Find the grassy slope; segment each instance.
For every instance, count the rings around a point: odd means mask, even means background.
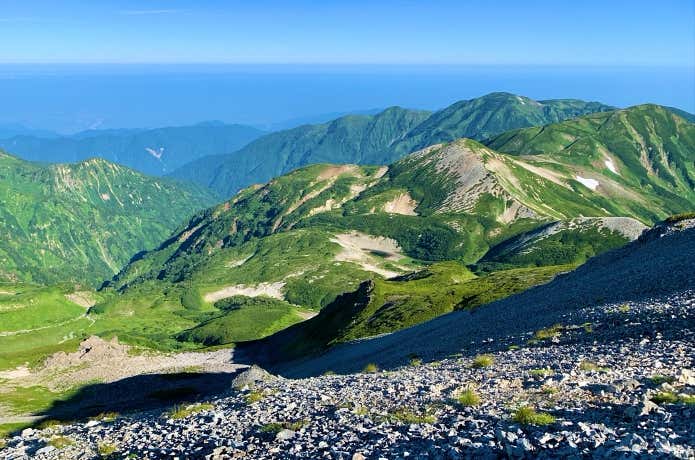
[[[72,281],[95,285],[111,276],[137,252],[152,248],[176,227],[180,219],[213,202],[211,195],[195,186],[180,184],[167,180],[149,178],[126,168],[101,160],[89,160],[78,164],[42,166],[20,160],[0,152],[0,232],[6,236],[0,242],[0,279],[41,282]]]
[[[546,169],[565,178],[571,190],[563,189],[558,186],[548,187],[543,197],[550,207],[559,212],[565,210],[554,196],[560,193],[566,195],[572,190],[578,206],[589,206],[588,202],[593,201],[594,213],[585,215],[616,215],[633,216],[645,222],[653,223],[671,214],[691,209],[695,200],[695,165],[691,159],[695,148],[695,126],[663,107],[651,105],[644,105],[609,113],[592,115],[540,128],[530,128],[506,133],[490,141],[487,146],[514,155],[528,155],[517,160],[507,158],[505,162],[511,168],[515,168],[519,177],[529,176],[528,172],[514,165],[522,162]],[[576,181],[576,175],[597,180],[601,185],[596,193]],[[618,173],[608,168],[605,161],[611,161]]]
[[[537,267],[551,265],[578,265],[583,263],[588,259],[596,255],[621,246],[629,242],[629,238],[617,231],[611,230],[598,225],[581,228],[565,228],[549,235],[535,236],[533,232],[529,232],[530,240],[522,243],[520,239],[524,238],[526,234],[508,240],[493,248],[481,259],[475,265],[476,269],[486,272],[518,267]]]
[[[308,354],[320,352],[331,346],[347,341],[402,329],[428,320],[457,309],[472,308],[515,293],[537,284],[547,282],[559,271],[568,270],[571,266],[556,266],[539,268],[507,270],[488,275],[477,277],[462,265],[452,262],[436,263],[421,273],[395,280],[376,280],[364,283],[355,291],[342,295],[313,318],[284,330],[270,337],[248,345],[253,350],[263,349],[263,359],[274,362],[296,358]]]

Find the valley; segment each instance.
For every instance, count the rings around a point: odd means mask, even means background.
[[[661,371],[679,382],[673,391],[691,398],[692,355],[685,346],[693,332],[690,304],[693,239],[695,125],[665,106],[643,105],[622,109],[574,100],[537,101],[505,93],[494,93],[433,113],[396,108],[263,135],[233,154],[201,159],[173,177],[153,178],[102,159],[47,165],[0,153],[0,224],[8,237],[0,242],[0,423],[10,452],[39,452],[53,435],[70,437],[66,452],[100,452],[92,440],[95,429],[123,455],[147,456],[143,435],[168,456],[167,441],[151,433],[166,415],[181,410],[201,426],[221,419],[233,421],[209,435],[169,420],[166,434],[181,440],[176,448],[224,458],[257,449],[312,457],[328,449],[312,441],[334,436],[333,455],[403,455],[406,447],[388,440],[409,436],[407,448],[418,455],[453,452],[577,454],[584,435],[570,427],[563,436],[517,429],[511,414],[528,404],[565,423],[600,414],[605,404],[630,407],[654,396],[656,387],[645,380]],[[687,409],[677,402],[654,411],[675,421],[666,428],[680,437],[669,452],[688,452]],[[656,357],[658,343],[646,324],[652,325],[669,348],[662,355],[662,368],[639,360],[641,351]],[[615,444],[632,422],[612,417],[600,431]],[[484,401],[477,415],[455,403],[461,392],[474,389]],[[606,390],[588,398],[591,388],[622,385],[627,380],[639,381],[624,395]],[[465,441],[447,433],[442,426],[477,425]],[[369,435],[369,442],[355,444],[355,429]],[[612,370],[579,369],[585,360]],[[476,359],[490,353],[491,364],[477,366]],[[44,451],[46,458],[58,458],[62,448]],[[550,385],[566,399],[541,391]],[[660,440],[648,434],[651,453]],[[235,442],[211,446],[224,438]]]

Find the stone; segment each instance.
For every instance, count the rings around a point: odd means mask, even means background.
[[[276,439],[280,441],[282,441],[292,439],[295,437],[295,431],[287,429],[282,430],[276,434]]]
[[[233,379],[231,384],[233,389],[241,389],[245,387],[254,388],[259,383],[273,380],[277,378],[258,366],[254,365],[243,371]]]

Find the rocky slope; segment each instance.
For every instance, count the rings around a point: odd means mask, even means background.
[[[4,453],[7,458],[97,458],[107,452],[117,456],[210,458],[468,458],[491,457],[536,458],[580,457],[595,458],[692,458],[694,451],[695,356],[691,345],[695,337],[694,295],[691,279],[695,250],[695,221],[691,218],[663,224],[622,249],[592,259],[583,267],[544,286],[476,310],[451,314],[399,333],[350,344],[311,361],[289,364],[283,368],[288,374],[320,373],[327,369],[343,372],[365,370],[359,374],[322,376],[292,380],[273,377],[255,369],[232,381],[227,393],[171,411],[159,410],[27,431],[7,440]]]
[[[3,235],[0,245],[0,280],[14,280],[43,282],[66,281],[95,284],[111,277],[137,252],[152,249],[178,225],[181,219],[214,202],[210,193],[194,185],[183,184],[167,179],[153,179],[129,169],[101,159],[94,159],[74,164],[60,164],[45,166],[24,161],[0,151],[0,231]]]

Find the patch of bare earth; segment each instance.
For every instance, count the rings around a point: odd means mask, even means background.
[[[357,232],[338,234],[330,241],[341,245],[341,251],[335,256],[335,260],[354,263],[362,267],[364,270],[376,273],[386,278],[397,276],[403,273],[387,269],[382,267],[379,259],[395,262],[403,258],[401,248],[395,240],[388,238],[374,236]],[[403,271],[407,271],[404,267]]]
[[[410,195],[410,194],[406,192],[399,195],[392,200],[384,204],[384,212],[394,214],[409,215],[413,216],[417,214],[415,210],[418,204]]]
[[[227,349],[210,352],[189,352],[173,354],[156,353],[152,351],[142,352],[127,345],[119,343],[117,338],[108,341],[93,335],[81,343],[78,350],[71,353],[59,352],[48,357],[42,365],[32,370],[22,366],[2,373],[2,378],[7,379],[12,386],[21,387],[41,385],[55,391],[61,391],[83,383],[96,381],[107,383],[142,374],[188,372],[192,370],[196,372],[220,372],[231,373],[244,366],[232,364],[233,350]]]
[[[65,295],[66,299],[84,308],[89,308],[95,305],[96,301],[93,296],[91,292],[87,291],[77,291]]]
[[[239,296],[254,297],[265,296],[280,299],[285,299],[282,290],[285,284],[284,282],[275,282],[273,283],[260,283],[256,285],[241,285],[243,284],[229,286],[213,292],[209,293],[204,296],[204,300],[207,302],[214,302],[226,298],[234,296]]]

